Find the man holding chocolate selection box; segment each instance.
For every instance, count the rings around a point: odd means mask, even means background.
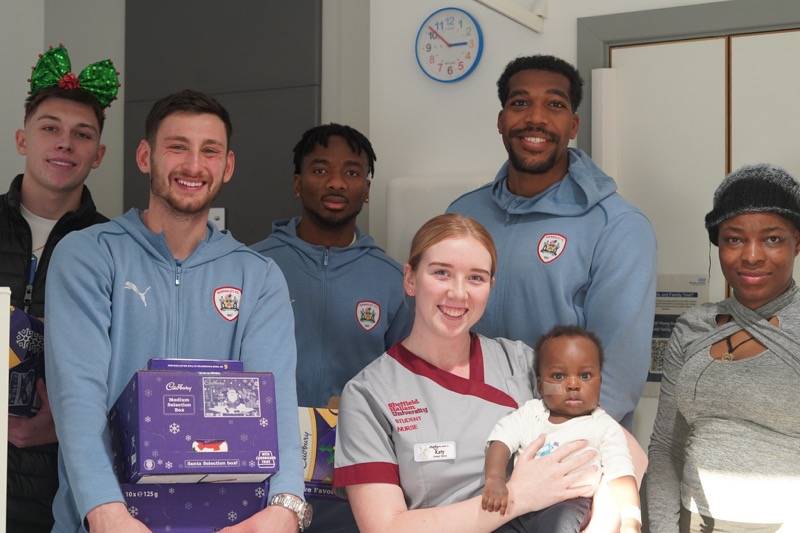
[[[278,415],[280,471],[269,480],[270,505],[246,521],[223,530],[230,533],[255,531],[294,532],[308,523],[311,514],[304,500],[297,416],[294,323],[285,280],[276,265],[207,222],[210,205],[224,183],[232,178],[235,157],[230,148],[231,124],[227,111],[214,99],[195,91],[186,90],[163,98],[154,105],[146,119],[146,135],[136,150],[137,166],[150,177],[149,207],[143,211],[133,209],[109,222],[66,237],[56,249],[51,262],[47,299],[48,324],[46,339],[47,374],[56,427],[61,444],[59,471],[61,485],[54,504],[55,532],[90,529],[92,533],[149,531],[144,525],[129,514],[112,467],[107,413],[135,371],[144,367],[151,356],[186,356],[243,360],[246,371],[271,371],[275,377]],[[236,305],[222,307],[225,296]]]

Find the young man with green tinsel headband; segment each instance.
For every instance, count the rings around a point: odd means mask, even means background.
[[[72,73],[66,48],[50,48],[40,57],[31,75],[30,93],[25,103],[24,125],[15,134],[17,152],[25,157],[25,171],[14,178],[8,192],[0,197],[0,286],[10,286],[12,305],[36,317],[44,317],[45,283],[48,264],[54,247],[67,233],[108,220],[97,212],[88,189],[83,185],[90,172],[101,164],[106,148],[100,141],[104,120],[104,111],[115,97],[119,85],[116,70],[109,59],[90,65],[77,76]],[[51,506],[58,485],[57,462],[58,443],[44,383],[40,378],[35,386],[42,405],[34,417],[9,417],[8,483],[7,532],[50,532],[53,525]]]

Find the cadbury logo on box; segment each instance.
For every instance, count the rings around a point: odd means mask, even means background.
[[[192,387],[181,383],[168,382],[165,387],[166,390],[171,391],[180,391],[191,392]]]

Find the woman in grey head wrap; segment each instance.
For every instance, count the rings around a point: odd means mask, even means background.
[[[647,475],[647,505],[651,532],[759,532],[800,531],[796,503],[800,490],[800,295],[792,277],[795,258],[800,250],[800,186],[785,170],[769,165],[746,166],[729,175],[715,191],[713,209],[704,219],[712,243],[718,246],[721,267],[733,296],[721,302],[702,305],[684,314],[676,324],[665,357],[658,412],[649,450],[650,464]]]

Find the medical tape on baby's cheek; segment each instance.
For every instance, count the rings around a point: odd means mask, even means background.
[[[541,391],[542,395],[561,395],[565,394],[565,389],[563,383],[554,383],[543,381],[541,383]]]

